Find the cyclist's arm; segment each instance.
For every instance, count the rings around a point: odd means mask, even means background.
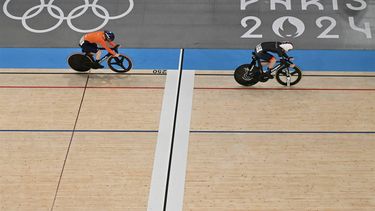
[[[113,47],[115,47],[117,44],[115,42],[112,41],[108,43]]]
[[[288,58],[290,57],[284,52],[283,53],[283,57]]]
[[[277,51],[278,56],[281,57],[289,58],[289,57],[286,53],[285,51],[280,48],[278,48]]]
[[[112,50],[113,49],[110,49],[106,42],[103,40],[104,41],[100,42],[100,45],[107,50],[110,54],[114,56],[118,54]]]

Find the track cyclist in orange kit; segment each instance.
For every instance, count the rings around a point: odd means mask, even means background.
[[[84,35],[81,39],[79,45],[82,49],[82,53],[83,52],[90,56],[90,57],[93,61],[93,67],[94,69],[103,68],[104,66],[100,65],[98,61],[100,58],[101,54],[101,50],[98,49],[98,44],[107,50],[112,56],[117,57],[120,55],[118,54],[111,49],[110,49],[109,45],[115,48],[116,44],[116,43],[112,41],[116,38],[115,37],[114,33],[110,31],[98,31],[96,32],[92,32]],[[96,59],[93,58],[93,53],[97,54],[96,55]]]

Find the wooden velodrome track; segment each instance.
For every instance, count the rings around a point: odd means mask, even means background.
[[[230,72],[209,72],[195,71],[188,150],[184,191],[183,210],[217,211],[232,210],[338,210],[375,210],[375,73],[323,72],[306,72],[300,84],[291,88],[285,88],[273,81],[251,87],[240,87],[234,80]],[[154,159],[166,81],[166,75],[153,75],[151,71],[133,71],[123,75],[104,70],[87,74],[78,74],[70,70],[2,69],[0,73],[0,210],[147,210]]]

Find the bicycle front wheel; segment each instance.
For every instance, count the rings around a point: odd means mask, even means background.
[[[277,71],[276,74],[276,79],[281,85],[288,86],[288,82],[289,83],[290,86],[295,85],[302,79],[302,71],[296,66],[293,68],[289,68],[290,74],[289,81],[288,81],[287,72],[288,70],[285,68]]]
[[[132,67],[132,61],[128,57],[123,55],[119,55],[119,57],[114,57],[112,56],[109,58],[107,63],[110,69],[115,72],[121,73],[128,72]]]

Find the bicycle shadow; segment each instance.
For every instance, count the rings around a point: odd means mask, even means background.
[[[77,72],[72,74],[68,74],[64,75],[64,78],[68,81],[68,85],[71,86],[86,86],[86,82],[88,87],[89,86],[110,86],[123,85],[124,81],[128,81],[127,79],[131,77],[129,74],[122,74],[110,72],[105,71],[107,70],[100,71],[102,72],[97,71],[93,71],[89,70],[91,71],[81,73]]]

